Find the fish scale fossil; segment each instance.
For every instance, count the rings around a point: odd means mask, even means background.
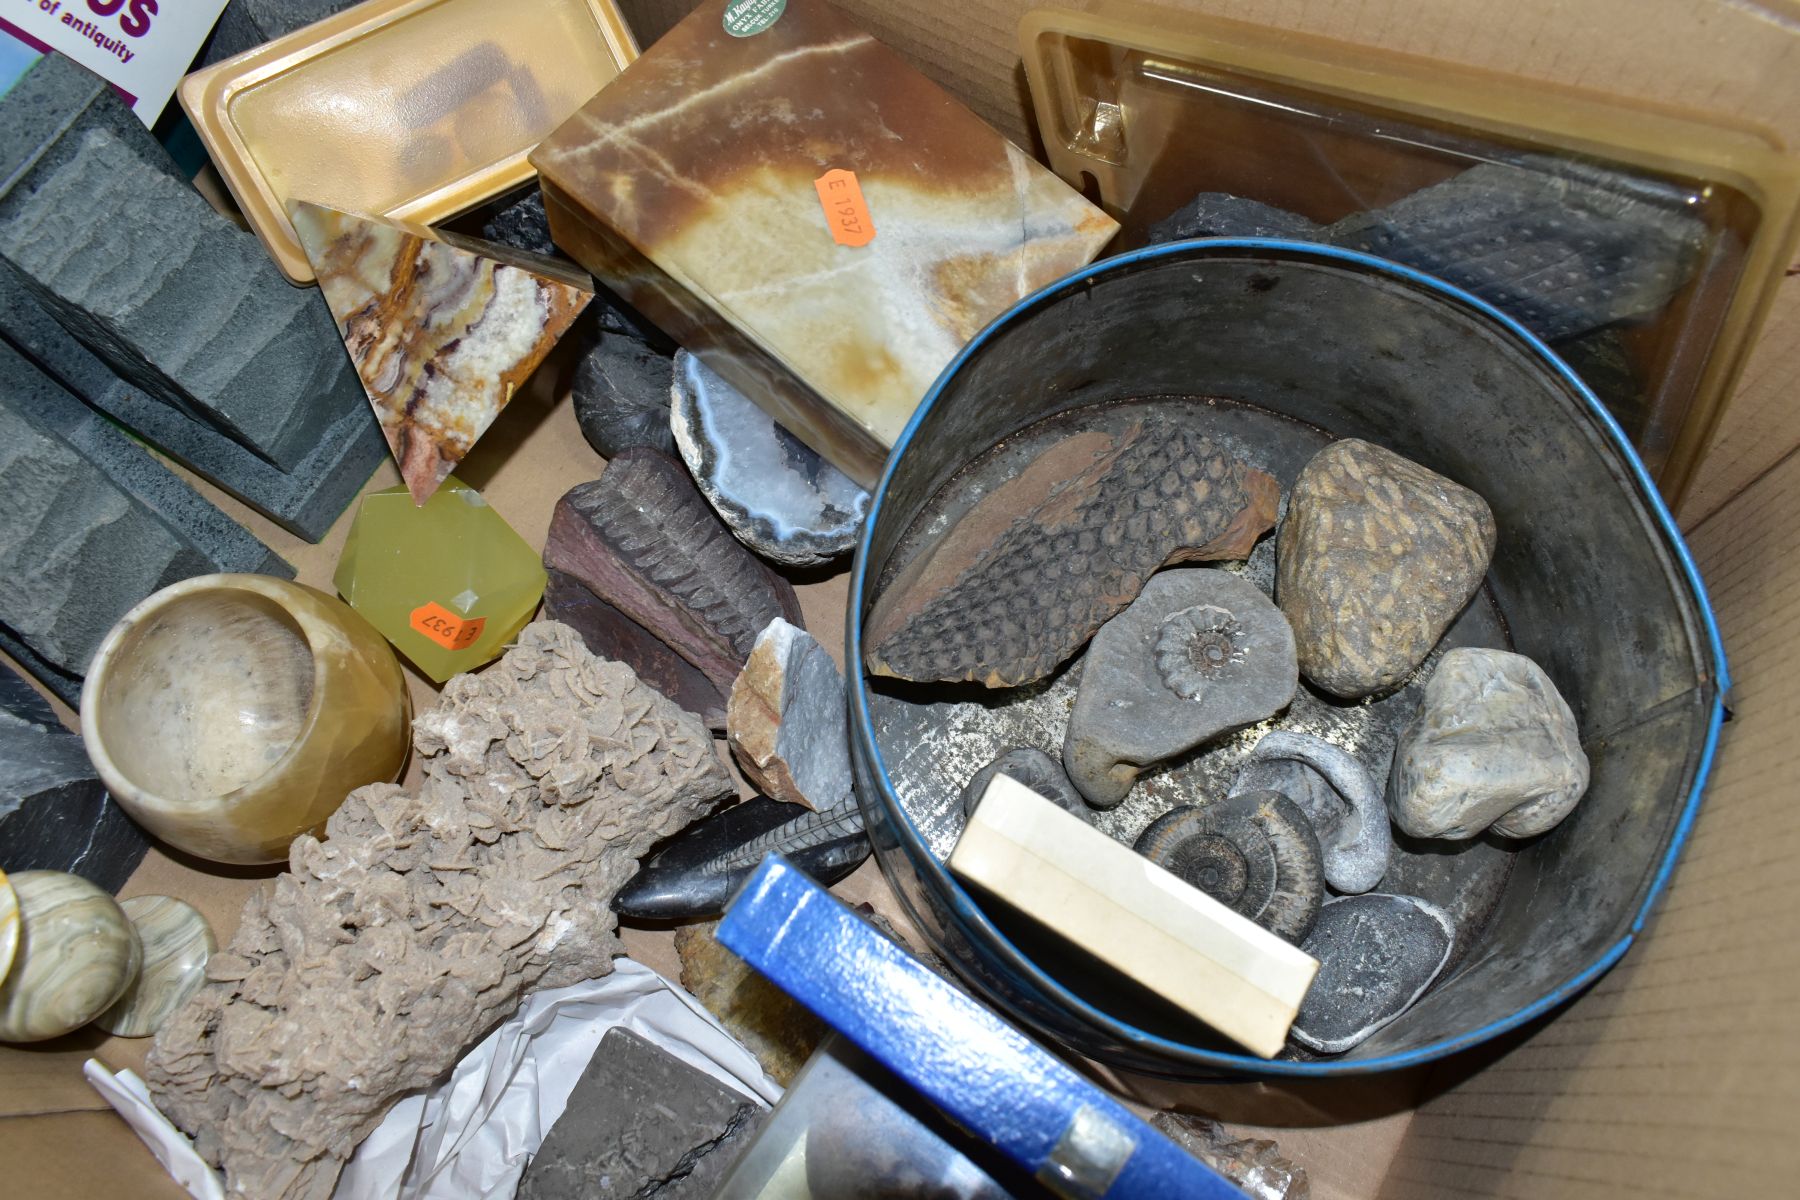
[[[799,604],[791,586],[744,549],[713,513],[677,461],[655,450],[635,446],[611,460],[598,480],[572,488],[557,504],[544,551],[545,565],[575,578],[593,594],[640,624],[727,692],[744,665],[758,633],[776,616],[800,626]]]
[[[876,674],[918,681],[976,681],[991,687],[1015,686],[1043,678],[1074,654],[1098,627],[1129,604],[1153,572],[1173,563],[1242,558],[1274,522],[1280,491],[1274,478],[1233,458],[1177,416],[1138,419],[1115,435],[1091,430],[1070,435],[1054,444],[915,555],[884,589],[866,626],[868,668]]]

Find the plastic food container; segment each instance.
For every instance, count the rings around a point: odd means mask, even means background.
[[[1573,707],[1592,768],[1591,790],[1567,821],[1510,856],[1504,874],[1481,874],[1489,903],[1459,914],[1458,946],[1447,974],[1405,1014],[1344,1056],[1260,1060],[1236,1052],[1197,1023],[1134,996],[1030,929],[982,907],[943,867],[957,827],[962,779],[929,758],[965,723],[1012,702],[1004,693],[958,702],[851,670],[852,742],[858,789],[882,869],[935,948],[1000,1011],[1074,1051],[1136,1070],[1181,1077],[1237,1073],[1314,1077],[1401,1068],[1471,1047],[1550,1011],[1609,969],[1631,945],[1674,864],[1699,802],[1723,714],[1726,663],[1700,580],[1663,502],[1613,419],[1571,371],[1512,319],[1431,277],[1356,253],[1286,241],[1214,240],[1161,245],[1099,262],[1024,300],[981,333],[939,378],[898,443],[876,494],[850,582],[847,660],[862,663],[861,626],[914,519],[982,453],[1053,414],[1144,397],[1209,396],[1249,446],[1266,446],[1285,491],[1305,458],[1303,443],[1356,436],[1381,444],[1475,489],[1492,505],[1500,533],[1483,598],[1503,621],[1479,634],[1535,659]],[[1488,851],[1481,840],[1419,888],[1454,897]]]

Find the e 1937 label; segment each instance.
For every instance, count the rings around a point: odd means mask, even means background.
[[[479,639],[485,627],[486,617],[462,618],[433,601],[412,610],[409,624],[416,631],[442,647],[453,652],[466,649]]]
[[[868,206],[854,172],[836,167],[815,180],[815,187],[834,241],[845,246],[862,247],[872,240],[876,232]]]

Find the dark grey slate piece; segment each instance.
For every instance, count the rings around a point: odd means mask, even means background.
[[[1684,190],[1569,161],[1532,158],[1516,164],[1484,163],[1375,211],[1345,217],[1325,231],[1327,241],[1416,267],[1465,288],[1509,313],[1544,338],[1556,340],[1657,311],[1689,279],[1709,235],[1703,221],[1689,209]]]
[[[670,423],[675,443],[701,491],[742,542],[767,559],[791,566],[816,566],[840,557],[855,548],[869,504],[869,494],[774,421],[769,414],[688,352],[675,355]]]
[[[669,421],[673,373],[673,362],[633,336],[604,331],[576,368],[572,389],[577,420],[587,440],[597,453],[608,460],[634,447],[647,447],[672,456],[676,452]]]
[[[12,286],[11,272],[0,264],[0,335],[88,405],[298,536],[317,543],[358,494],[389,453],[378,423],[367,403],[351,406],[324,432],[316,446],[291,471],[279,468],[210,426],[129,385],[45,311],[21,286]]]
[[[618,1200],[655,1195],[660,1200],[706,1200],[767,1113],[762,1106],[626,1029],[610,1029],[570,1095],[568,1103],[525,1172],[517,1193],[519,1200]]]
[[[49,683],[66,698],[68,680],[80,676],[105,633],[132,606],[157,589],[184,578],[224,570],[293,574],[292,569],[47,377],[5,343],[0,343],[0,626],[30,653],[18,657],[29,669],[53,668]]]
[[[291,469],[309,454],[340,415],[367,401],[324,302],[314,289],[294,289],[281,277],[256,239],[219,214],[172,169],[160,147],[109,88],[61,55],[47,55],[29,69],[23,100],[17,87],[0,98],[0,128],[8,129],[0,164],[11,168],[0,180],[0,254],[44,308],[133,385],[207,423],[279,466]]]
[[[116,893],[141,860],[149,843],[145,833],[113,803],[93,771],[80,737],[62,725],[49,705],[19,676],[0,665],[0,865],[10,871],[45,869],[72,872]]]
[[[522,194],[496,203],[482,225],[481,236],[487,240],[536,254],[567,258],[553,240],[540,189],[534,186]]]
[[[1413,896],[1370,893],[1333,900],[1324,906],[1301,948],[1320,962],[1320,969],[1302,1004],[1291,1033],[1297,1042],[1327,1054],[1349,1050],[1401,1015],[1423,994],[1447,964],[1456,932],[1449,916],[1436,906]]]
[[[223,12],[203,55],[203,65],[209,65],[245,51],[351,6],[359,0],[231,0]]]
[[[1306,241],[1322,241],[1325,228],[1298,214],[1253,200],[1224,193],[1209,192],[1199,194],[1185,205],[1151,227],[1146,239],[1151,244],[1202,237],[1259,237]]]

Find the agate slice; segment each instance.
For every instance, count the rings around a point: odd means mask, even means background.
[[[35,1042],[62,1036],[84,1026],[114,1003],[137,975],[143,958],[138,938],[116,900],[81,877],[54,871],[22,871],[10,877],[19,908],[20,942],[16,959],[0,989],[0,1042]]]
[[[292,220],[415,504],[423,504],[473,446],[593,297],[591,280],[564,263],[407,222],[353,214],[297,200],[289,205]]]
[[[119,1037],[135,1038],[153,1035],[165,1020],[204,984],[207,961],[217,948],[215,936],[204,917],[189,904],[169,896],[137,896],[118,902],[138,935],[143,954],[142,969],[123,995],[95,1021],[98,1026]]]
[[[1016,686],[1044,678],[1076,652],[1100,626],[1131,603],[1153,571],[1174,563],[1243,558],[1274,522],[1281,490],[1272,476],[1243,464],[1178,418],[1148,417],[1134,422],[1116,435],[1094,430],[1073,434],[1050,446],[1013,479],[992,491],[911,560],[884,587],[865,628],[867,666],[874,674],[918,681],[975,681],[990,687]]]

